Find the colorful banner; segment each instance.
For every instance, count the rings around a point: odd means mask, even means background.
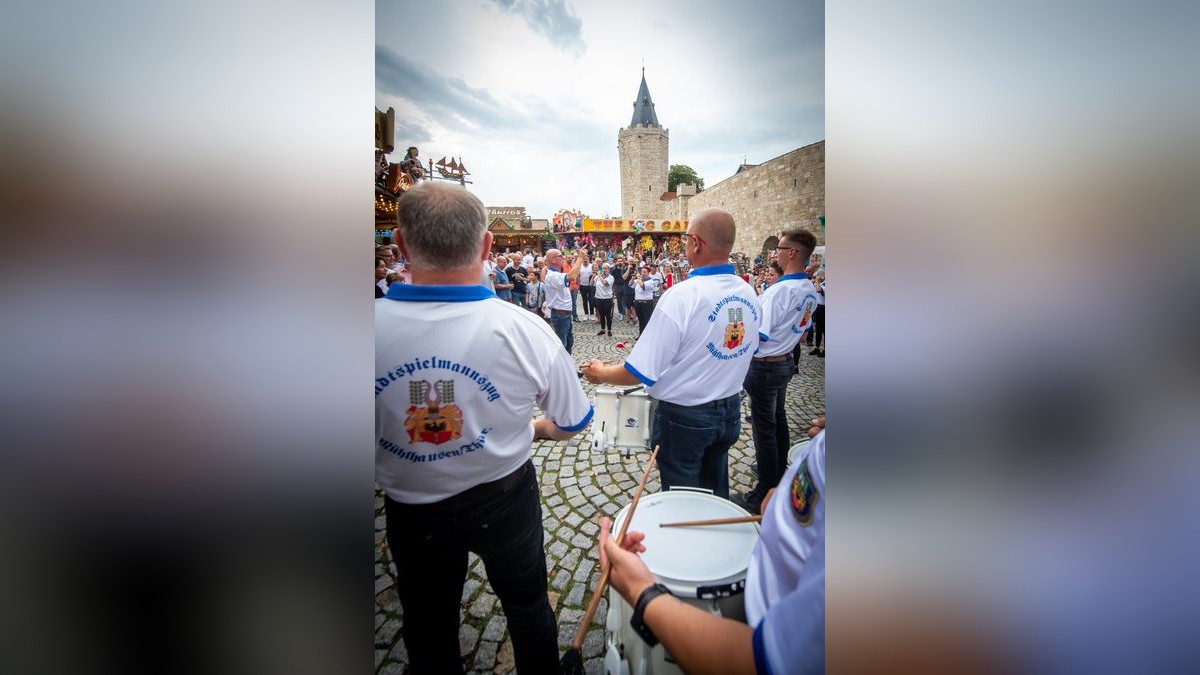
[[[686,232],[688,222],[684,220],[643,220],[621,219],[583,219],[583,232],[614,233],[622,233],[677,234]]]

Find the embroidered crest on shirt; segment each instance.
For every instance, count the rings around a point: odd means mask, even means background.
[[[742,308],[738,307],[727,309],[729,322],[725,328],[724,339],[724,345],[726,349],[732,350],[741,345],[745,336]]]
[[[405,426],[410,442],[422,442],[440,444],[460,438],[462,433],[463,419],[461,410],[454,402],[454,382],[450,380],[438,380],[433,383],[422,380],[409,382],[410,403],[405,420]]]
[[[800,333],[804,331],[809,324],[817,304],[816,298],[812,296],[807,296],[800,305],[801,315],[800,319],[797,325],[792,329],[794,333]]]
[[[791,486],[791,503],[793,514],[802,526],[811,525],[813,518],[813,512],[820,498],[820,494],[815,488],[805,459],[801,464],[794,477]]]

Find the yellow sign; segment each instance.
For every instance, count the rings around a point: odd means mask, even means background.
[[[681,234],[687,231],[687,220],[645,220],[623,219],[583,219],[583,232],[616,233]]]

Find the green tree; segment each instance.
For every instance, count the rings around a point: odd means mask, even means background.
[[[674,192],[679,184],[695,184],[698,192],[704,190],[704,180],[698,176],[694,170],[690,166],[677,164],[670,166],[668,176],[668,192]]]

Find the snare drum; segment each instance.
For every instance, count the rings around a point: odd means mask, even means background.
[[[660,493],[642,496],[629,530],[645,532],[645,551],[641,556],[658,583],[664,584],[680,600],[714,614],[745,622],[743,592],[752,551],[759,538],[759,525],[755,523],[674,528],[660,528],[659,523],[738,517],[750,515],[743,509],[704,490],[677,488]],[[615,590],[610,589],[606,626],[608,635],[605,670],[614,675],[629,673],[641,675],[682,672],[660,643],[652,649],[634,632],[630,624],[633,610]],[[627,506],[618,513],[611,528],[618,533],[629,511]]]
[[[595,413],[592,422],[592,442],[594,450],[601,451],[612,447],[631,449],[644,449],[649,447],[651,399],[645,391],[639,390],[625,393],[629,388],[597,387],[595,391],[594,406]]]
[[[792,446],[787,455],[787,466],[789,467],[794,464],[798,457],[804,453],[811,439],[806,438]]]

